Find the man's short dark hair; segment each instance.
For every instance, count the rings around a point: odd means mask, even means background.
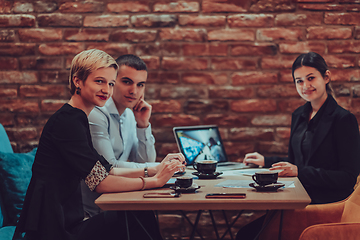
[[[147,67],[145,63],[142,59],[135,55],[131,54],[125,54],[127,55],[123,55],[117,58],[116,61],[119,66],[119,68],[123,65],[125,65],[135,69],[138,71],[143,70],[147,71]]]

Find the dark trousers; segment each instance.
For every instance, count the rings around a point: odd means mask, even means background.
[[[128,239],[128,232],[131,240],[162,240],[158,224],[153,211],[105,211],[87,220],[82,222],[73,228],[69,234],[71,239],[82,240],[96,240],[103,239],[126,240]],[[26,240],[37,240],[42,238],[35,232],[26,232]]]
[[[162,240],[158,224],[154,214],[152,211],[105,211],[85,221],[77,227],[78,236],[78,240],[119,239],[127,239],[126,214],[128,227],[131,240],[138,240],[140,239],[145,240],[149,239],[158,240]],[[141,224],[140,226],[139,221]],[[150,239],[149,234],[151,237]]]
[[[238,232],[236,236],[236,240],[253,240],[260,231],[263,225],[266,215],[263,216],[242,227]]]

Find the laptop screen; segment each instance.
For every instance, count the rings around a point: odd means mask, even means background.
[[[205,126],[176,127],[173,130],[178,147],[181,153],[183,153],[186,159],[187,165],[192,165],[195,161],[200,160],[216,160],[219,162],[228,162],[221,138],[217,125],[207,125]]]

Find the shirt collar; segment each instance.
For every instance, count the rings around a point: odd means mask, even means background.
[[[329,94],[326,100],[320,108],[312,120],[314,120],[313,123],[314,121],[318,122],[318,119],[320,119],[324,112],[328,103],[330,98],[331,98]],[[303,113],[300,115],[306,119],[310,118],[309,117],[310,112],[312,109],[310,101],[305,104],[305,107]]]
[[[120,115],[112,98],[112,96],[106,103],[105,105],[109,113],[109,114],[118,116],[124,118],[126,115],[126,111],[122,112],[124,113]]]
[[[112,114],[116,115],[120,115],[112,98],[112,96],[106,103],[105,105],[109,113]]]

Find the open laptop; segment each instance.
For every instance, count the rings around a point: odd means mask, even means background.
[[[193,165],[194,162],[198,160],[214,160],[218,161],[218,165],[217,170],[220,171],[235,169],[246,168],[243,163],[229,162],[225,151],[218,127],[215,125],[201,125],[198,126],[174,127],[173,130],[178,147],[180,152],[185,156],[188,167],[189,166]]]

